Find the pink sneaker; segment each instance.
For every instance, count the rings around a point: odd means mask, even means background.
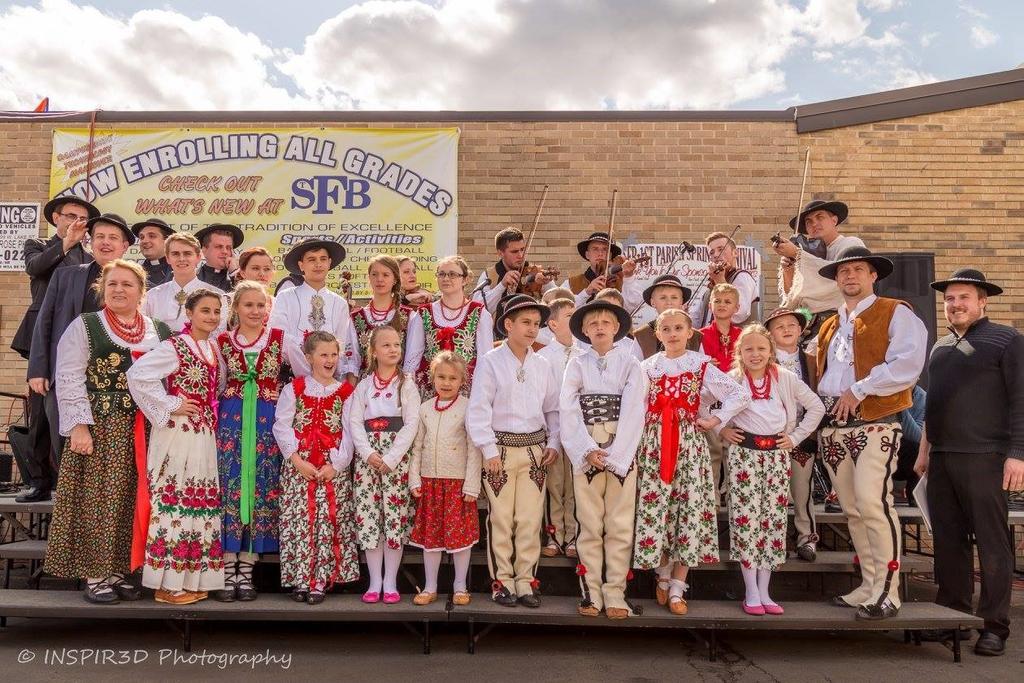
[[[760,604],[752,606],[746,604],[744,601],[742,604],[743,610],[747,615],[763,616],[766,612],[766,608]]]
[[[766,605],[762,605],[765,614],[770,615],[781,615],[785,613],[783,607],[777,604],[768,604]]]
[[[400,602],[401,598],[400,593],[383,593],[383,602],[386,604],[395,604]]]
[[[362,603],[372,604],[380,601],[380,596],[378,592],[374,592],[368,591],[362,597]]]

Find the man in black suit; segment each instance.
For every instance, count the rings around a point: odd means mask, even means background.
[[[167,282],[172,278],[171,269],[166,260],[164,247],[165,239],[175,232],[166,222],[158,218],[150,218],[131,225],[131,231],[138,240],[139,249],[144,259],[140,262],[147,276],[147,290]]]
[[[99,309],[93,286],[98,279],[105,265],[122,257],[135,238],[124,220],[116,214],[106,213],[87,221],[94,261],[73,267],[61,268],[56,271],[48,288],[36,321],[31,344],[27,376],[32,391],[43,396],[54,462],[59,466],[64,439],[60,434],[56,396],[53,390],[57,362],[56,353],[59,340],[71,322],[84,312],[93,312]]]
[[[244,234],[238,226],[227,224],[213,224],[197,231],[194,235],[201,245],[204,262],[197,271],[197,278],[202,281],[226,292],[231,292],[233,288],[230,276],[232,269],[236,267],[233,251],[241,246],[244,240]]]
[[[25,270],[30,279],[31,302],[11,343],[11,348],[28,360],[30,351],[33,329],[53,272],[59,268],[90,262],[93,258],[81,245],[87,230],[86,222],[101,212],[90,203],[73,195],[51,199],[44,207],[43,214],[46,220],[55,227],[56,233],[48,239],[32,238],[26,240],[24,248]],[[16,498],[16,502],[36,502],[49,499],[51,491],[56,483],[56,469],[51,457],[51,446],[43,396],[29,391],[29,427],[28,438],[33,448],[26,456],[24,476],[31,487],[30,491]]]

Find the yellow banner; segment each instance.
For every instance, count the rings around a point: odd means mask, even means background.
[[[310,238],[331,239],[344,244],[348,255],[342,267],[352,271],[355,297],[367,297],[366,261],[377,253],[413,256],[421,268],[420,282],[433,289],[433,264],[439,258],[457,251],[457,164],[459,129],[340,129],[310,128],[94,129],[91,148],[88,128],[57,128],[53,133],[50,185],[51,196],[74,194],[92,201],[103,211],[118,213],[131,223],[159,216],[177,230],[192,232],[212,223],[239,224],[246,236],[243,247],[264,246],[271,254],[283,278],[282,258],[292,245]],[[336,287],[340,268],[332,272],[331,281]],[[134,248],[127,257],[142,258]]]

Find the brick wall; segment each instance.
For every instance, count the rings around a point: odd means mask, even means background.
[[[800,135],[792,122],[463,122],[459,156],[460,251],[477,271],[493,259],[493,233],[509,224],[529,225],[543,184],[551,186],[531,260],[567,270],[580,266],[573,246],[586,232],[606,226],[611,189],[619,189],[616,231],[619,239],[634,235],[639,241],[698,241],[709,232],[742,224],[738,241],[762,247],[793,213],[799,198],[803,150],[810,145],[813,159],[806,197],[835,195],[852,206],[848,232],[860,234],[875,248],[936,251],[938,274],[969,263],[982,265],[993,278],[1006,283],[1024,251],[1024,149],[1024,101]],[[0,128],[0,199],[46,201],[52,123],[1,123]],[[24,386],[24,362],[8,348],[28,300],[26,276],[0,273],[0,352],[0,390],[21,391]],[[1015,287],[992,307],[994,318],[1024,327],[1024,294]],[[766,274],[773,273],[777,262],[770,250],[764,250]],[[775,305],[774,281],[768,277],[765,306]],[[213,124],[255,129],[260,123]],[[365,126],[386,127],[393,124],[366,121]],[[451,126],[424,120],[419,126]],[[297,125],[317,125],[314,119]]]

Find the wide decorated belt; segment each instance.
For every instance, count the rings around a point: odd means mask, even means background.
[[[779,436],[775,435],[760,435],[744,432],[743,441],[738,445],[743,448],[748,449],[765,451],[778,449]]]
[[[399,416],[382,416],[364,420],[364,426],[368,432],[397,432],[401,430],[404,425],[403,417]]]
[[[609,422],[618,421],[620,409],[621,396],[616,394],[580,394],[579,401],[584,421],[587,426]]]
[[[523,448],[545,444],[547,437],[546,430],[541,429],[535,432],[522,434],[516,433],[495,431],[496,443],[499,446],[511,448]]]
[[[820,428],[847,428],[863,426],[869,424],[884,423],[888,423],[897,421],[897,416],[895,415],[885,417],[874,420],[866,420],[861,417],[859,407],[855,410],[853,415],[849,416],[843,421],[837,421],[833,415],[832,411],[840,397],[830,396],[820,396],[826,410],[825,415],[820,425]]]

